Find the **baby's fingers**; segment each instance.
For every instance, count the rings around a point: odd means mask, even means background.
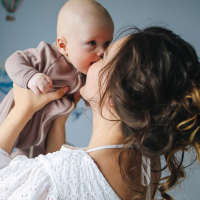
[[[49,85],[49,89],[53,88],[52,87],[52,79],[50,77],[46,76],[46,78],[45,78]]]
[[[38,85],[38,87],[42,94],[44,94],[50,89],[49,86],[49,82],[47,82],[46,80],[44,81]]]
[[[38,87],[34,87],[31,89],[35,94],[39,95],[43,94]]]

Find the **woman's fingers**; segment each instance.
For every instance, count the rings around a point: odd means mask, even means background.
[[[79,91],[74,93],[74,98],[77,104],[79,102],[80,98],[80,92]]]
[[[69,90],[69,87],[60,88],[60,89],[54,92],[47,93],[40,95],[36,95],[33,91],[21,88],[14,84],[13,83],[14,91],[14,98],[15,104],[19,109],[23,109],[22,108],[26,111],[28,111],[32,113],[32,114],[44,107],[45,105],[51,101],[59,99]]]

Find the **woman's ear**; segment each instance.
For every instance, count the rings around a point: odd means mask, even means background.
[[[112,101],[110,94],[109,97],[107,99],[107,103],[108,107],[109,107],[113,108],[114,106],[114,104],[113,99]]]
[[[68,55],[67,41],[64,37],[60,36],[58,37],[57,38],[57,46],[60,53],[64,55]]]

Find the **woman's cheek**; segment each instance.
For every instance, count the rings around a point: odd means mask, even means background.
[[[96,93],[94,93],[92,88],[87,86],[86,84],[85,86],[84,86],[80,89],[80,93],[83,99],[87,100],[86,101],[92,98],[95,94]]]

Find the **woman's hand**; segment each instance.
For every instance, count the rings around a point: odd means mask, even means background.
[[[80,99],[80,91],[78,91],[74,93],[74,98],[76,103],[78,103]]]
[[[13,84],[14,89],[14,93],[15,109],[19,110],[20,112],[24,112],[31,118],[34,113],[42,108],[48,103],[51,101],[61,98],[69,89],[69,87],[60,88],[60,89],[54,92],[52,92],[40,95],[36,95],[33,91],[25,89],[19,87],[15,84]]]
[[[34,113],[39,110],[52,100],[55,100],[61,98],[69,89],[69,87],[62,88],[54,92],[48,93],[41,95],[36,95],[33,91],[25,89],[23,89],[14,84],[13,83],[14,91],[14,97],[15,105],[13,109],[12,109],[4,121],[0,126],[0,148],[4,149],[8,154],[10,154],[12,150],[13,146],[21,131],[26,124],[31,118]]]

